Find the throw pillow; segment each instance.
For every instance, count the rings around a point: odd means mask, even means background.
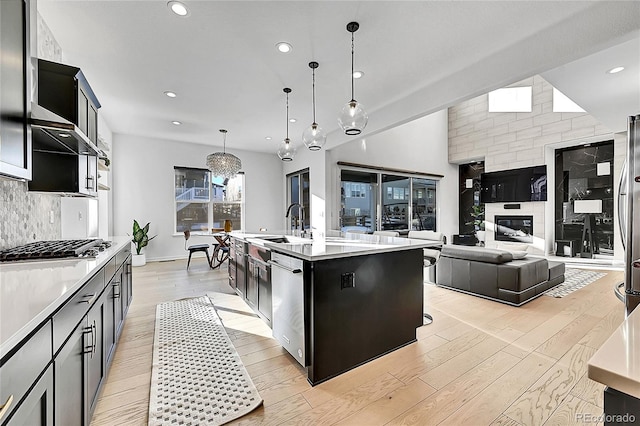
[[[527,255],[527,252],[525,251],[516,251],[510,250],[514,260],[524,259]]]

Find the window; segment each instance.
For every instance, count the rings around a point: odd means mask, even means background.
[[[532,89],[531,85],[526,87],[511,87],[498,89],[488,93],[488,112],[532,112]]]
[[[242,230],[243,226],[243,197],[244,173],[240,173],[230,179],[224,180],[218,177],[214,178],[212,184],[213,215],[212,224],[212,228],[223,228],[225,220],[231,220],[233,230]]]
[[[569,98],[557,89],[553,88],[553,92],[552,109],[553,112],[585,112],[585,110],[583,109]]]
[[[304,207],[304,229],[310,229],[310,185],[309,170],[305,169],[294,173],[287,176],[288,192],[287,196],[288,206],[292,204],[297,203]],[[300,228],[300,222],[301,213],[298,206],[293,206],[289,215],[289,229],[296,229]],[[357,192],[355,187],[350,194],[354,194]]]
[[[234,230],[241,230],[243,225],[243,198],[244,174],[239,174],[235,177],[227,180],[217,177],[212,180],[210,171],[206,169],[179,167],[174,167],[175,224],[175,233],[181,233],[187,230],[194,232],[207,232],[212,228],[223,228],[225,219],[230,219]]]

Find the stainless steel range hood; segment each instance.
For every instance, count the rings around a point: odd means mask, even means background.
[[[103,155],[99,149],[75,124],[35,103],[31,103],[31,117],[30,122],[32,130],[32,142],[34,150],[49,152],[74,154],[93,155],[101,156]]]

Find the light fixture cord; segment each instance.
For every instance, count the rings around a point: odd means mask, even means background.
[[[316,123],[316,117],[315,98],[315,68],[312,68],[312,95],[313,115],[313,123]]]
[[[223,153],[227,154],[226,153],[226,132],[223,132]]]
[[[354,74],[353,76],[354,70],[354,32],[351,32],[352,37],[351,44],[351,69],[352,71],[351,78],[352,100],[355,100],[354,93]]]
[[[286,97],[286,118],[287,122],[286,129],[286,139],[290,139],[288,138],[289,120],[289,101],[288,97],[289,95],[287,92]]]

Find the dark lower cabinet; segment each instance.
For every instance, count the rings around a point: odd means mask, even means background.
[[[109,293],[105,290],[100,298],[87,314],[87,326],[91,329],[92,337],[92,348],[85,353],[87,360],[88,367],[87,378],[87,402],[86,404],[89,409],[89,416],[87,424],[90,420],[96,404],[102,382],[106,377],[105,335],[105,313],[107,305],[106,300]]]
[[[45,426],[53,424],[54,414],[54,381],[53,366],[50,365],[29,393],[26,398],[11,418],[6,424],[6,426],[19,426],[23,425],[34,426]]]
[[[258,279],[257,285],[258,297],[257,309],[262,318],[271,326],[272,314],[272,296],[271,273],[271,268],[267,263],[258,261],[256,263],[256,267]]]
[[[62,347],[54,361],[55,381],[55,424],[70,426],[88,424],[88,413],[85,402],[85,395],[87,387],[85,380],[88,368],[86,356],[92,348],[92,329],[87,326],[86,316],[72,333],[69,339]]]
[[[258,305],[258,291],[259,271],[258,267],[257,260],[249,256],[247,258],[247,262],[246,291],[245,298],[248,304],[255,310],[257,309]]]

